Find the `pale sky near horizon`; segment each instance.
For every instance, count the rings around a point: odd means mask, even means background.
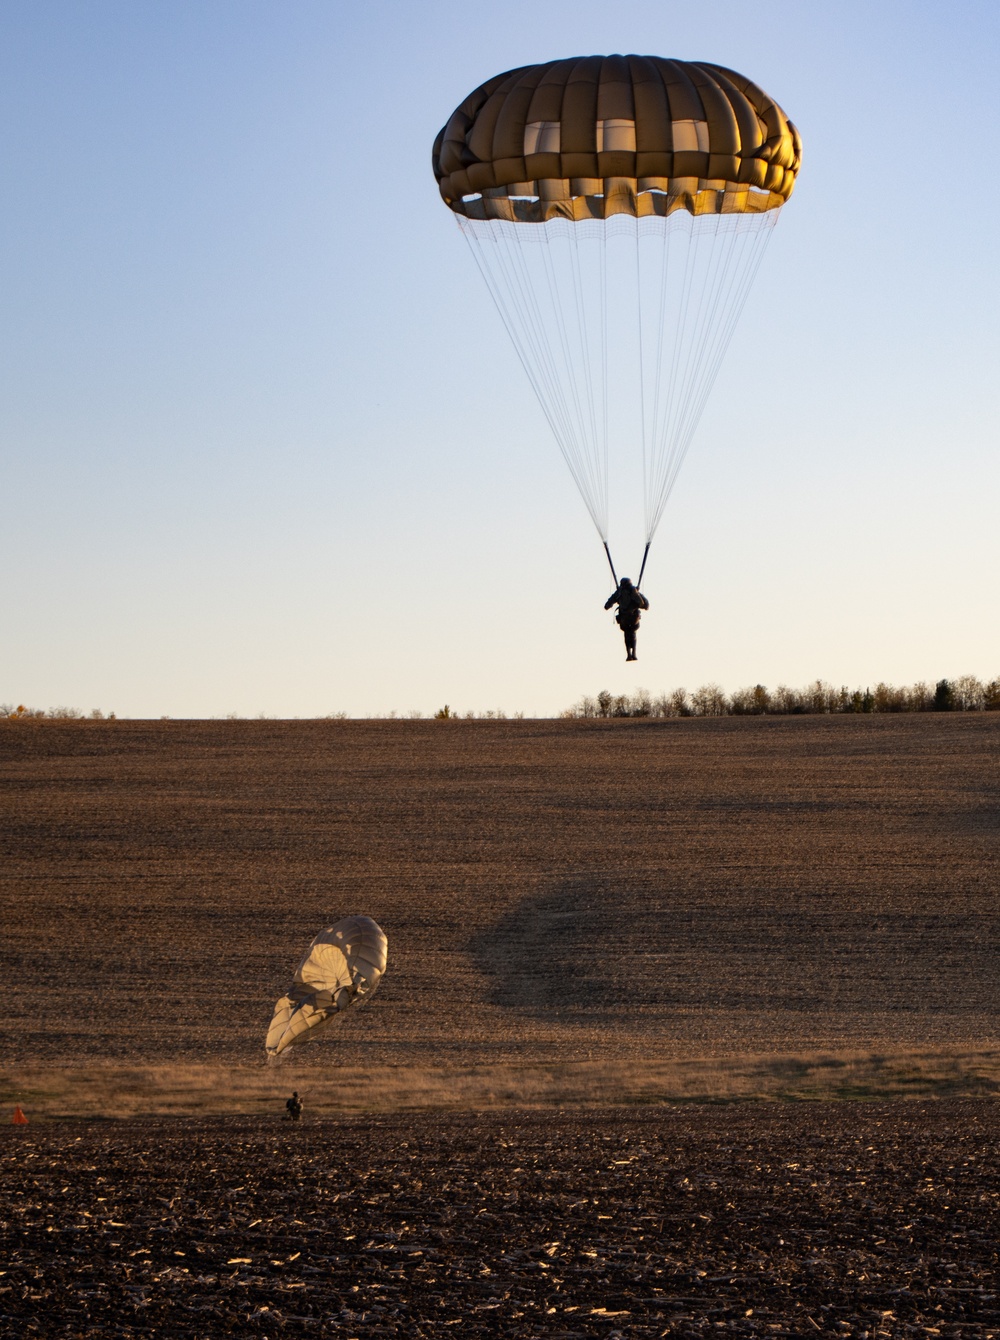
[[[997,259],[1000,11],[994,2],[666,3],[329,3],[10,0],[0,10],[0,157],[5,203],[0,230],[0,570],[4,574],[0,701],[154,716],[381,714],[441,707],[549,715],[600,689],[803,684],[817,677],[852,686],[1000,673],[997,615],[1000,263]],[[492,73],[545,59],[616,50],[712,61],[745,72],[779,101],[803,133],[804,169],[778,227],[651,554],[638,665],[626,667],[599,542],[429,167],[432,140],[456,104]]]

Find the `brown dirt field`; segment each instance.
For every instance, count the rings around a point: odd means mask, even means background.
[[[559,1101],[619,1074],[622,1092],[648,1098],[699,1092],[664,1068],[719,1061],[702,1093],[745,1094],[744,1080],[718,1080],[735,1058],[797,1055],[808,1071],[842,1063],[944,1072],[956,1064],[982,1088],[994,1088],[1000,1047],[997,953],[1000,905],[1000,713],[654,721],[299,721],[0,723],[0,962],[2,1099],[60,1072],[154,1087],[170,1067],[208,1066],[219,1101],[251,1071],[266,1089],[261,1043],[272,1003],[313,932],[348,911],[372,914],[389,934],[389,972],[374,1002],[272,1073],[277,1089],[307,1074],[363,1105],[387,1067],[406,1067],[445,1102],[463,1074],[519,1072],[539,1101]],[[764,1092],[788,1091],[772,1062],[760,1059]],[[490,1092],[515,1101],[518,1075]],[[73,1110],[72,1101],[49,1094],[48,1111]]]
[[[995,1101],[755,1105],[575,1111],[571,1113],[418,1114],[317,1123],[308,1110],[301,1127],[249,1118],[69,1124],[0,1132],[0,1334],[90,1340],[144,1335],[203,1340],[216,1336],[491,1337],[616,1340],[703,1335],[994,1338],[1000,1336],[1000,1188]]]

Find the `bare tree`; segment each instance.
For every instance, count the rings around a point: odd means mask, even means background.
[[[731,695],[730,704],[730,711],[736,715],[764,715],[771,709],[771,697],[766,687],[761,684],[737,690]]]
[[[799,714],[805,710],[802,693],[785,685],[778,685],[773,694],[771,711],[780,714]]]
[[[729,704],[725,694],[717,684],[707,684],[692,692],[691,699],[695,714],[699,716],[722,716],[727,714]]]
[[[972,675],[962,675],[952,681],[952,687],[954,706],[956,710],[965,711],[981,711],[985,709],[986,689],[982,682]]]

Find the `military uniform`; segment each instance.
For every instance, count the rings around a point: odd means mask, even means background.
[[[642,611],[649,608],[649,601],[631,582],[628,578],[623,578],[615,591],[605,604],[605,611],[617,604],[618,608],[616,620],[622,630],[626,647],[628,661],[636,661],[636,635]]]

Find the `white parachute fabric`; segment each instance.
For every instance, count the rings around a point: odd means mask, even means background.
[[[456,217],[501,316],[563,456],[602,541],[609,542],[610,480],[628,494],[632,475],[639,484],[639,458],[646,545],[656,531],[758,269],[779,210],[693,215],[681,209],[665,218],[617,215],[605,220],[572,221],[559,218],[536,224]]]
[[[320,932],[311,943],[296,972],[293,985],[276,1003],[264,1046],[269,1055],[277,1055],[291,1045],[313,1040],[321,1029],[340,1013],[369,999],[378,986],[387,964],[387,937],[374,920],[364,916],[351,916]]]

